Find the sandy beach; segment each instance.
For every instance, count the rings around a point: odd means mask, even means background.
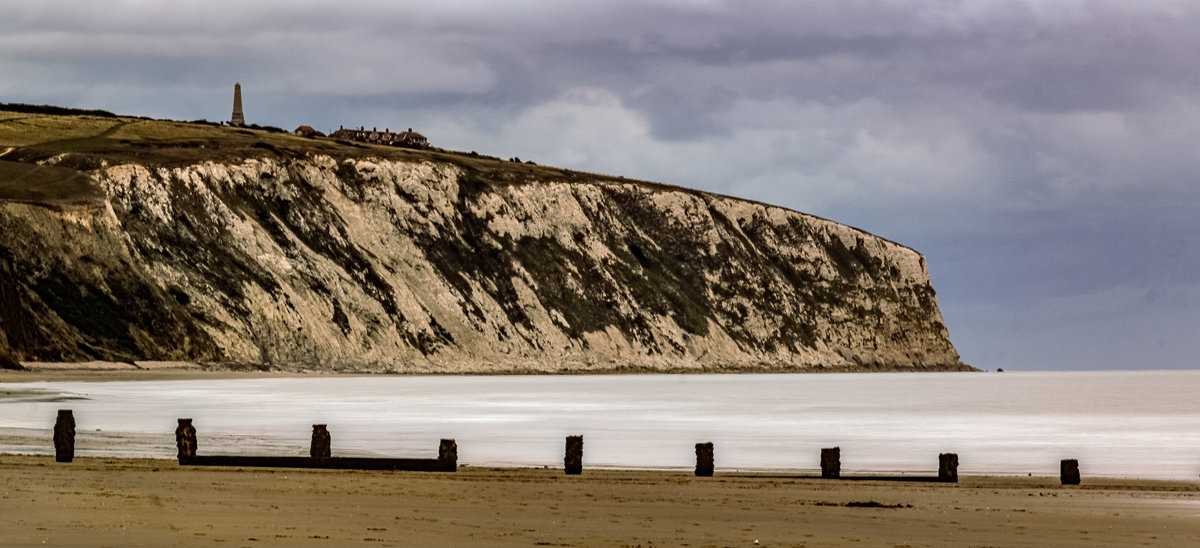
[[[699,478],[682,472],[587,470],[580,476],[567,476],[555,469],[462,468],[456,473],[375,472],[285,469],[182,467],[170,460],[79,458],[71,463],[55,463],[52,457],[1,455],[0,473],[5,479],[0,502],[0,545],[97,546],[213,545],[222,546],[940,546],[1194,546],[1200,526],[1200,483],[1087,479],[1081,487],[1062,487],[1055,478],[967,477],[957,484],[802,479],[779,476],[746,475]]]
[[[1056,477],[963,477],[958,484],[810,479],[783,475],[717,473],[715,478],[698,478],[682,471],[586,470],[582,476],[565,476],[561,469],[461,467],[456,473],[381,472],[252,468],[183,467],[173,460],[80,457],[71,463],[56,463],[51,456],[0,455],[0,517],[0,546],[270,546],[842,546],[1194,546],[1200,527],[1200,482],[1085,478],[1082,486],[1061,487]],[[0,383],[35,381],[110,381],[293,376],[280,373],[166,368],[121,370],[67,368],[0,372]]]

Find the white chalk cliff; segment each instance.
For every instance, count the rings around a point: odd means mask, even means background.
[[[319,154],[264,154],[260,157],[167,166],[121,162],[82,169],[101,192],[94,200],[48,205],[23,201],[0,201],[0,345],[26,360],[186,360],[257,365],[289,370],[406,372],[773,371],[880,369],[964,369],[942,321],[923,256],[914,250],[850,227],[780,207],[668,186],[552,170],[533,170],[522,180],[510,180],[447,161]]]

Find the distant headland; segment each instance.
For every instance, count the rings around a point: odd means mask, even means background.
[[[0,352],[16,362],[187,362],[209,366],[286,371],[425,373],[765,372],[965,370],[944,326],[923,256],[907,247],[836,222],[771,205],[683,188],[420,146],[380,146],[417,138],[411,130],[363,140],[309,138],[276,128],[158,120],[47,106],[0,105],[0,308]]]

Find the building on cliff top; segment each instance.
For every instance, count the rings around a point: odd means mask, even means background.
[[[332,138],[386,145],[416,148],[425,148],[429,146],[427,138],[423,135],[414,131],[411,127],[406,131],[395,133],[386,128],[381,132],[376,128],[366,131],[364,127],[347,129],[340,126],[339,129],[330,134]]]
[[[311,127],[307,125],[301,125],[295,129],[293,133],[296,135],[306,137],[325,137],[326,135],[322,132]]]

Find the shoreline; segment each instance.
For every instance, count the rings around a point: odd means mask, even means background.
[[[581,476],[565,476],[561,469],[461,467],[458,472],[383,472],[270,468],[185,467],[172,460],[78,457],[73,463],[57,463],[49,456],[0,455],[0,472],[6,479],[0,509],[16,525],[0,533],[0,544],[68,546],[82,544],[344,546],[477,545],[500,546],[552,545],[557,546],[1029,546],[1191,546],[1200,527],[1200,484],[1194,482],[1086,479],[1081,486],[1060,486],[1054,477],[963,476],[957,484],[827,480],[758,474],[719,474],[701,479],[688,472],[585,469]]]
[[[53,369],[0,370],[0,384],[8,383],[45,382],[84,382],[129,381],[188,380],[270,378],[360,376],[334,373],[314,373],[271,371],[243,371],[228,369],[178,368],[172,369],[70,369]]]
[[[1070,486],[1079,489],[1118,489],[1160,491],[1174,490],[1195,491],[1200,495],[1200,478],[1186,477],[1149,477],[1089,474],[1082,477],[1082,485]],[[842,468],[840,477],[833,481],[855,483],[910,484],[918,485],[955,484],[936,479],[936,470],[859,470]],[[747,478],[769,480],[809,481],[824,481],[819,468],[716,467],[714,475],[720,478]],[[1039,485],[1060,486],[1060,477],[1016,472],[988,472],[960,472],[960,482],[989,481],[1015,485]],[[589,464],[585,467],[588,472],[645,474],[679,474],[692,475],[694,468],[690,465],[643,465]],[[139,461],[144,460],[177,463],[174,459],[162,457],[170,451],[163,450],[152,454],[110,452],[81,449],[77,442],[75,459],[101,461]],[[535,463],[510,462],[474,464],[459,462],[459,470],[561,470],[561,466]],[[0,461],[7,457],[53,458],[52,433],[48,428],[46,435],[28,437],[41,443],[44,449],[0,450]],[[304,456],[306,449],[298,446],[294,452],[261,452],[249,456],[260,457],[287,457]],[[386,457],[375,453],[351,451],[340,453],[336,457],[377,459]],[[253,466],[227,466],[245,471],[291,469],[287,467]],[[240,453],[225,451],[217,451],[203,456],[210,457],[247,456]],[[331,468],[327,470],[355,473],[372,471],[352,468]],[[221,465],[203,465],[209,468],[221,468]],[[0,437],[5,434],[0,427]]]
[[[0,383],[71,381],[196,380],[209,379],[316,377],[356,377],[493,376],[592,376],[615,375],[725,375],[748,374],[798,374],[875,373],[983,372],[970,366],[933,366],[918,368],[857,367],[826,367],[798,370],[764,367],[690,368],[614,367],[591,369],[566,369],[559,371],[550,371],[528,368],[515,368],[473,371],[438,371],[294,370],[269,369],[252,366],[228,366],[187,362],[95,362],[21,362],[25,369],[0,369]]]
[[[1185,411],[1194,403],[1191,390],[1169,390],[1194,385],[1200,373],[1159,372],[1141,384],[1144,373],[1026,373],[1010,375],[741,375],[541,377],[353,376],[295,376],[278,373],[189,371],[130,372],[118,378],[101,372],[53,371],[47,382],[0,383],[0,402],[7,415],[0,452],[47,454],[56,409],[73,409],[78,422],[77,455],[166,458],[174,453],[171,434],[179,417],[194,417],[207,451],[217,454],[295,455],[307,452],[312,424],[331,423],[339,457],[425,456],[443,438],[456,438],[464,447],[464,462],[477,466],[550,466],[562,458],[562,436],[581,433],[590,439],[589,463],[634,469],[687,466],[694,463],[693,446],[702,441],[715,441],[719,467],[803,473],[818,468],[818,448],[841,446],[847,474],[934,473],[941,453],[959,454],[962,474],[1057,475],[1061,459],[1078,459],[1085,477],[1195,480],[1199,444],[1187,436],[1198,419]],[[1030,409],[1053,409],[1061,387],[1070,384],[1082,393],[1105,395],[1076,403],[1077,417],[1030,413]],[[947,400],[925,400],[913,411],[911,393],[948,394]],[[1113,401],[1131,406],[1115,421],[1110,409]],[[1159,391],[1164,397],[1149,401],[1135,395]],[[146,377],[201,380],[129,380]],[[760,419],[770,413],[770,427]]]

